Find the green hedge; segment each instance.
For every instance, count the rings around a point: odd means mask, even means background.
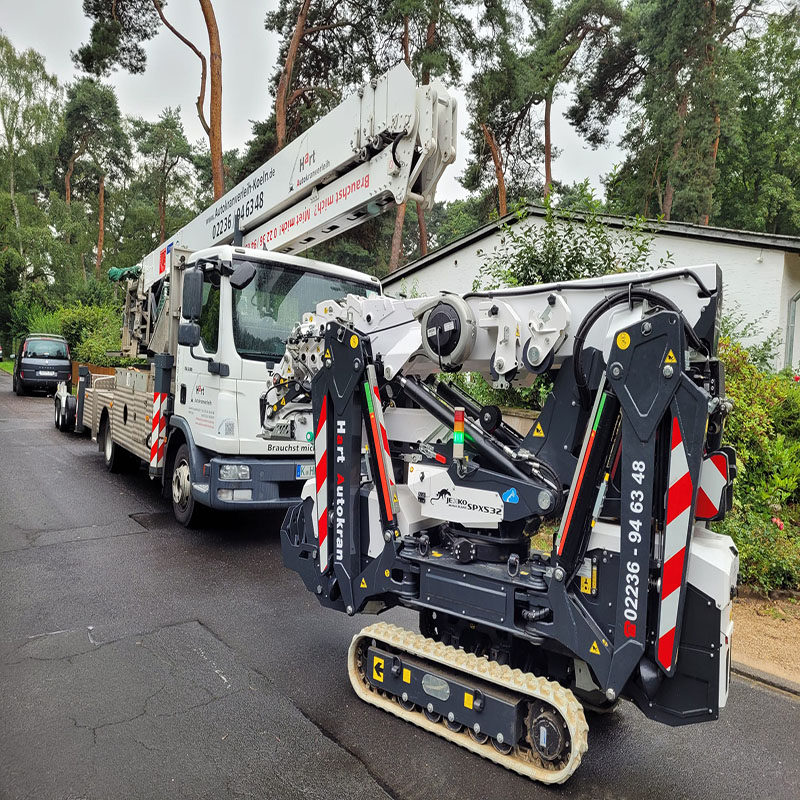
[[[52,310],[36,305],[28,311],[24,326],[27,331],[58,334],[64,336],[68,342],[73,360],[107,367],[132,365],[142,363],[142,359],[121,358],[107,355],[109,351],[119,351],[121,344],[121,312],[114,304],[89,305],[79,301]]]

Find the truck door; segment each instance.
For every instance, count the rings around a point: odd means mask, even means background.
[[[175,402],[176,412],[188,420],[196,445],[217,450],[217,436],[220,384],[220,375],[209,372],[208,363],[199,358],[217,358],[221,348],[220,311],[223,291],[218,274],[210,273],[205,276],[203,291],[203,303],[200,321],[201,337],[200,344],[194,349],[197,359],[191,356],[188,347],[180,347],[178,351]],[[228,289],[227,283],[223,289]]]

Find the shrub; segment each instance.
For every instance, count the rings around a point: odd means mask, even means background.
[[[626,219],[621,229],[612,228],[604,221],[602,203],[587,189],[579,210],[555,208],[548,197],[545,201],[545,213],[542,225],[526,224],[527,203],[516,206],[517,224],[503,226],[500,243],[490,254],[478,253],[486,256],[477,283],[487,288],[507,286],[521,286],[596,277],[615,272],[645,270],[650,268],[649,263],[655,232],[642,217]],[[660,261],[660,266],[668,265],[672,259],[669,255]]]
[[[800,404],[800,390],[786,375],[763,372],[754,365],[748,352],[741,344],[723,336],[719,345],[719,355],[725,366],[726,394],[735,403],[726,423],[726,440],[736,448],[739,474],[734,486],[736,497],[742,508],[758,510],[764,512],[780,512],[790,500],[797,499],[800,486],[800,440],[794,434],[798,424],[791,414]]]
[[[740,560],[740,581],[757,587],[766,593],[775,589],[800,589],[800,525],[783,523],[783,529],[767,515],[749,511],[737,510],[727,516],[725,520],[716,526],[719,532],[732,536],[739,550]]]

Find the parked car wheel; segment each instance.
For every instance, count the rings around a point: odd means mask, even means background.
[[[172,503],[174,516],[179,523],[185,527],[190,528],[196,526],[199,516],[199,505],[195,501],[191,493],[190,454],[188,446],[184,443],[179,447],[175,458],[172,475]]]
[[[23,384],[22,380],[18,378],[16,381],[14,389],[18,396],[23,396],[27,394],[27,392]]]

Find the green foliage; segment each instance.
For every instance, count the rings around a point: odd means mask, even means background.
[[[800,404],[800,387],[788,375],[762,372],[753,364],[747,351],[740,343],[721,337],[718,353],[725,366],[726,393],[733,402],[734,407],[726,422],[726,437],[736,448],[740,472],[734,485],[737,499],[742,507],[766,512],[780,512],[788,502],[800,500],[800,440],[792,436],[794,425],[781,428],[787,416],[784,406],[795,408]]]
[[[717,531],[731,536],[737,544],[740,560],[740,581],[767,592],[777,589],[800,589],[800,525],[784,524],[783,531],[768,515],[738,510],[727,516],[723,522],[716,525]]]
[[[741,49],[732,54],[731,63],[732,78],[738,87],[739,105],[726,139],[721,145],[718,162],[719,180],[715,195],[714,223],[722,226],[793,235],[800,233],[800,13],[796,8],[791,14],[771,16],[762,36],[749,39]]]
[[[18,338],[30,332],[51,333],[64,336],[68,342],[73,360],[104,366],[120,366],[137,361],[119,359],[106,353],[119,351],[121,343],[121,313],[117,305],[110,303],[99,305],[89,305],[77,300],[64,305],[55,306],[50,299],[45,299],[45,306],[37,303],[19,308],[16,320]],[[29,290],[28,295],[36,296]]]
[[[500,244],[485,256],[480,275],[480,284],[486,288],[530,285],[594,277],[616,272],[648,269],[655,231],[642,217],[627,219],[621,229],[612,228],[603,218],[601,202],[594,197],[586,182],[584,186],[584,200],[573,205],[580,210],[555,208],[550,198],[545,200],[545,214],[540,225],[528,220],[528,206],[522,203],[515,209],[516,221],[514,225],[504,224]],[[661,264],[669,263],[663,258]]]
[[[73,56],[74,63],[79,69],[99,77],[108,74],[118,66],[134,74],[143,72],[146,64],[146,53],[142,44],[156,34],[160,23],[152,0],[83,0],[83,12],[92,22],[89,41],[81,46]]]
[[[739,471],[734,486],[734,511],[715,527],[718,531],[732,535],[740,550],[742,580],[765,590],[800,587],[800,449],[800,386],[788,372],[774,374],[759,368],[746,348],[739,342],[724,335],[720,338],[719,355],[725,366],[726,394],[735,404],[725,426],[725,441],[736,448]]]
[[[624,13],[590,69],[579,80],[575,102],[567,116],[595,147],[607,138],[610,121],[623,113],[628,125],[621,144],[629,154],[620,170],[616,186],[608,188],[617,206],[626,213],[663,213],[667,219],[680,219],[707,224],[712,208],[713,193],[719,177],[716,161],[718,152],[733,129],[741,90],[731,78],[731,50],[742,38],[741,30],[764,2],[759,0],[742,5],[731,2],[698,3],[694,0],[659,3],[648,0],[632,0],[624,5]]]

